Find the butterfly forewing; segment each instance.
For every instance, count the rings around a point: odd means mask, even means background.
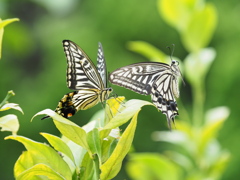
[[[90,59],[81,48],[71,41],[67,40],[64,40],[63,43],[64,50],[67,60],[68,67],[67,68],[67,84],[69,88],[75,90],[92,88],[101,89],[103,88],[103,84],[102,80],[97,72],[97,71],[94,65],[91,61]]]
[[[98,45],[98,49],[97,62],[97,68],[98,72],[100,75],[104,85],[104,87],[107,87],[107,76],[106,63],[103,50],[102,45],[99,41]]]
[[[157,63],[151,62],[153,63],[138,63],[123,67],[118,69],[114,71],[110,74],[110,79],[109,79],[112,83],[129,89],[141,94],[146,95],[150,95],[151,91],[152,84],[157,77],[163,72],[168,69],[169,69],[169,65],[165,66],[167,65],[162,63]]]

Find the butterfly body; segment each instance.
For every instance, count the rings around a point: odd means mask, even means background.
[[[164,113],[167,117],[168,123],[171,128],[171,120],[174,121],[174,117],[179,114],[178,113],[177,103],[176,102],[175,97],[179,97],[178,81],[178,77],[182,75],[179,69],[177,61],[172,61],[171,65],[163,63],[153,62],[149,62],[137,63],[127,66],[118,69],[112,72],[109,79],[111,83],[121,86],[143,95],[151,95],[151,98],[155,106]]]

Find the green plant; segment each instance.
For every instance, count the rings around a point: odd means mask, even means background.
[[[15,21],[19,21],[19,19],[17,18],[15,18],[3,20],[0,18],[0,58],[1,60],[1,56],[2,52],[1,53],[2,47],[2,42],[4,30],[4,27],[11,23]]]
[[[219,179],[225,169],[230,156],[227,151],[222,150],[216,138],[219,131],[223,125],[224,121],[228,118],[230,112],[227,107],[217,107],[206,111],[204,107],[205,103],[205,79],[211,65],[215,58],[217,52],[212,48],[206,48],[211,39],[217,23],[217,13],[213,4],[197,0],[185,1],[187,0],[158,0],[158,9],[163,19],[179,33],[183,45],[189,53],[183,62],[183,73],[192,89],[193,99],[192,108],[185,109],[183,103],[180,103],[180,117],[181,121],[176,121],[176,129],[171,132],[157,132],[153,133],[153,139],[157,141],[163,141],[173,145],[171,149],[165,154],[169,159],[159,155],[133,153],[130,158],[127,168],[128,174],[134,179],[168,179],[170,175],[172,180],[185,179],[190,180],[215,179]],[[130,49],[141,54],[151,60],[165,62],[168,57],[162,52],[149,44],[145,42],[130,42],[128,45]],[[153,159],[153,155],[155,160],[151,165],[151,167],[147,167],[147,162]],[[154,170],[157,166],[159,171]],[[134,167],[142,167],[138,169]]]
[[[83,127],[81,127],[57,114],[53,111],[49,109],[41,111],[34,116],[46,114],[52,117],[54,123],[63,136],[61,138],[47,133],[41,133],[51,146],[44,143],[37,142],[22,136],[9,136],[4,139],[12,139],[18,141],[24,145],[27,150],[19,158],[15,164],[14,171],[14,175],[16,179],[82,179],[80,180],[89,179],[102,180],[114,178],[120,170],[123,159],[128,152],[131,146],[135,132],[138,114],[142,106],[147,105],[152,105],[151,103],[139,100],[129,100],[121,106],[121,102],[125,99],[122,97],[118,97],[117,100],[113,98],[107,101],[107,105],[105,109],[95,114],[90,122]],[[130,118],[132,120],[124,131],[120,136],[119,126],[129,121]]]
[[[11,131],[14,136],[16,135],[18,130],[19,130],[19,124],[17,116],[13,114],[10,114],[0,117],[0,123],[1,131]],[[10,97],[14,96],[16,94],[12,91],[9,91],[4,99],[0,104],[0,111],[6,111],[10,109],[14,109],[19,111],[23,113],[22,109],[20,108],[18,104],[13,103],[9,103],[8,101]]]

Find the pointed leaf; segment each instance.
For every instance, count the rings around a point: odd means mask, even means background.
[[[97,128],[95,128],[87,134],[87,139],[88,145],[90,149],[92,154],[97,154],[99,158],[100,156],[101,158],[101,146],[100,141],[99,132]]]
[[[93,165],[94,167],[93,161],[90,157],[88,153],[86,153],[81,164],[80,171],[79,179],[84,180],[89,180],[93,179],[94,171]]]
[[[129,49],[132,51],[136,52],[144,56],[150,60],[153,61],[167,63],[169,59],[168,58],[164,53],[152,45],[146,42],[142,41],[132,41],[127,44]]]
[[[21,161],[25,164],[22,165],[27,168],[24,170],[26,170],[30,168],[29,165],[42,163],[50,167],[67,179],[71,179],[72,174],[70,168],[57,152],[53,149],[45,144],[34,141],[30,139],[26,138],[22,136],[9,136],[4,139],[10,139],[18,141],[22,143],[29,152],[30,153],[31,153],[32,158],[30,159],[29,157],[30,162],[24,161],[25,162]]]
[[[191,18],[193,12],[194,12],[196,6],[196,0],[158,0],[158,8],[159,12],[162,16],[162,17],[167,23],[175,28],[180,32],[185,30],[187,25]]]
[[[204,7],[200,9],[200,8],[194,11],[188,24],[186,29],[181,33],[182,37],[183,44],[184,44],[186,49],[190,52],[197,52],[208,45],[211,40],[216,27],[217,21],[217,13],[216,9],[214,5],[210,3],[206,3]]]
[[[190,83],[195,85],[199,82],[199,78],[200,79],[204,80],[209,69],[211,65],[215,58],[216,54],[215,50],[212,48],[204,48],[206,49],[202,49],[199,53],[196,54],[192,53],[187,56],[184,62],[185,67],[184,68],[186,77]]]
[[[104,128],[105,129],[113,129],[120,126],[125,123],[137,113],[141,110],[142,107],[146,105],[150,105],[155,106],[151,103],[146,101],[134,99],[127,101],[124,105],[124,106],[119,109],[119,113],[116,114],[111,120]]]
[[[136,112],[131,121],[122,135],[116,147],[111,155],[107,161],[100,167],[101,171],[100,179],[102,180],[106,180],[114,178],[120,170],[124,157],[126,156],[130,149],[134,136],[137,123],[137,120],[138,112]]]
[[[18,180],[23,180],[30,179],[32,180],[37,179],[37,176],[46,176],[46,179],[63,180],[67,180],[63,176],[55,171],[50,167],[44,164],[38,164],[34,166],[25,171],[16,178]]]
[[[19,19],[17,18],[13,18],[11,19],[1,20],[0,18],[0,28],[3,28],[7,25],[15,21],[19,21]]]
[[[49,109],[46,109],[34,115],[32,119],[36,116],[39,115],[46,114],[53,118],[54,122],[54,123],[58,129],[61,133],[72,141],[81,146],[87,150],[89,150],[89,148],[87,144],[86,135],[87,137],[86,131],[80,127],[76,124],[69,120],[65,118],[64,118],[53,111]]]
[[[16,135],[19,128],[19,124],[18,119],[16,115],[10,114],[11,115],[7,115],[0,118],[0,127],[2,128],[1,131],[11,131],[13,135]]]
[[[71,159],[74,164],[75,162],[72,152],[65,142],[60,138],[56,136],[46,133],[39,133],[46,138],[51,145],[52,147],[53,145],[54,149],[60,152],[65,154],[66,155]]]
[[[4,27],[9,24],[15,21],[19,21],[19,19],[17,18],[13,18],[11,19],[7,19],[2,21],[0,18],[0,58],[1,60],[2,48],[2,40],[4,31]]]
[[[165,157],[159,154],[149,153],[140,153],[138,154],[130,154],[130,159],[128,163],[127,164],[127,171],[131,178],[131,179],[144,180],[152,179],[171,180],[179,180],[181,179],[180,172],[177,166],[172,162]]]
[[[8,103],[4,105],[3,105],[0,110],[1,111],[9,110],[10,109],[14,109],[19,111],[23,114],[24,114],[23,111],[18,104],[12,103]]]
[[[206,120],[207,120],[205,125],[203,128],[201,135],[201,140],[199,145],[200,150],[205,151],[203,150],[207,147],[206,146],[212,139],[216,138],[217,134],[223,125],[223,124],[228,117],[230,113],[230,110],[226,107],[218,107],[208,111],[206,115]]]

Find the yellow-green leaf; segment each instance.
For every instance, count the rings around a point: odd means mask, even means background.
[[[149,153],[141,153],[137,154],[129,154],[130,158],[128,163],[127,164],[127,169],[128,175],[132,178],[130,179],[141,180],[148,180],[152,179],[167,180],[177,180],[181,179],[180,172],[178,168],[173,162],[169,160],[165,157],[159,154]]]
[[[0,18],[0,58],[1,60],[2,48],[2,40],[4,31],[4,27],[9,24],[15,21],[19,21],[19,19],[17,18],[13,18],[11,19],[1,20]]]
[[[192,14],[191,19],[186,29],[181,33],[183,44],[184,44],[186,49],[190,52],[197,52],[208,45],[210,41],[211,40],[216,27],[217,21],[217,12],[215,6],[210,3],[206,3],[204,8],[202,9],[198,9]]]
[[[2,128],[1,131],[11,131],[13,135],[16,135],[19,128],[19,124],[18,119],[16,115],[11,114],[9,115],[5,115],[7,116],[0,117],[0,127]]]
[[[87,135],[84,129],[83,129],[76,124],[69,120],[59,115],[53,111],[49,109],[46,109],[34,115],[32,119],[36,116],[39,115],[46,114],[53,118],[54,123],[60,132],[70,140],[81,146],[87,150],[89,150],[89,149],[86,138]]]
[[[106,180],[114,178],[120,170],[124,157],[126,156],[129,151],[134,137],[135,131],[137,124],[137,120],[138,112],[136,112],[131,121],[124,132],[119,140],[119,141],[113,152],[107,161],[100,167],[101,171],[100,178],[102,180]]]
[[[94,167],[93,169],[94,164],[93,163],[93,159],[90,157],[88,153],[86,153],[81,164],[80,171],[79,179],[82,180],[91,180],[93,179],[94,171]]]
[[[37,142],[22,136],[9,136],[4,139],[10,139],[18,141],[23,144],[30,154],[31,158],[26,159],[22,159],[21,163],[23,163],[20,169],[24,171],[23,172],[17,171],[16,172],[20,173],[14,175],[18,176],[22,173],[26,170],[30,168],[34,165],[39,164],[39,163],[44,164],[50,167],[55,171],[62,175],[65,179],[71,179],[72,175],[71,171],[68,165],[67,164],[56,151],[47,145],[42,143]]]
[[[137,113],[140,111],[143,106],[148,105],[154,105],[151,103],[146,101],[134,99],[128,101],[119,109],[119,113],[118,113],[113,117],[109,123],[105,125],[104,129],[113,129],[120,126],[125,123]]]
[[[92,154],[97,154],[99,158],[100,156],[101,158],[101,148],[100,139],[99,132],[97,128],[94,128],[93,130],[87,133],[87,139],[88,145],[90,149]]]
[[[23,111],[18,104],[12,103],[8,103],[4,105],[3,105],[0,110],[1,111],[5,111],[10,109],[14,109],[19,111],[23,114],[24,114]]]
[[[193,12],[194,12],[196,5],[196,0],[158,0],[158,8],[159,12],[162,16],[165,21],[169,24],[175,28],[180,32],[185,30],[191,17]]]
[[[28,169],[22,173],[18,176],[17,175],[16,180],[25,180],[29,179],[33,180],[37,179],[36,180],[39,178],[36,176],[45,176],[46,179],[62,180],[66,180],[66,178],[64,177],[59,173],[55,171],[50,167],[44,164],[38,164]]]
[[[150,60],[152,61],[159,62],[167,63],[169,59],[163,52],[152,45],[146,42],[142,41],[131,41],[130,43],[129,41],[127,45],[130,50],[138,53],[144,56]]]
[[[54,149],[64,154],[70,158],[75,165],[75,162],[72,152],[66,143],[60,138],[56,136],[46,133],[41,133],[41,135],[45,137],[51,145],[52,147],[53,145]]]

